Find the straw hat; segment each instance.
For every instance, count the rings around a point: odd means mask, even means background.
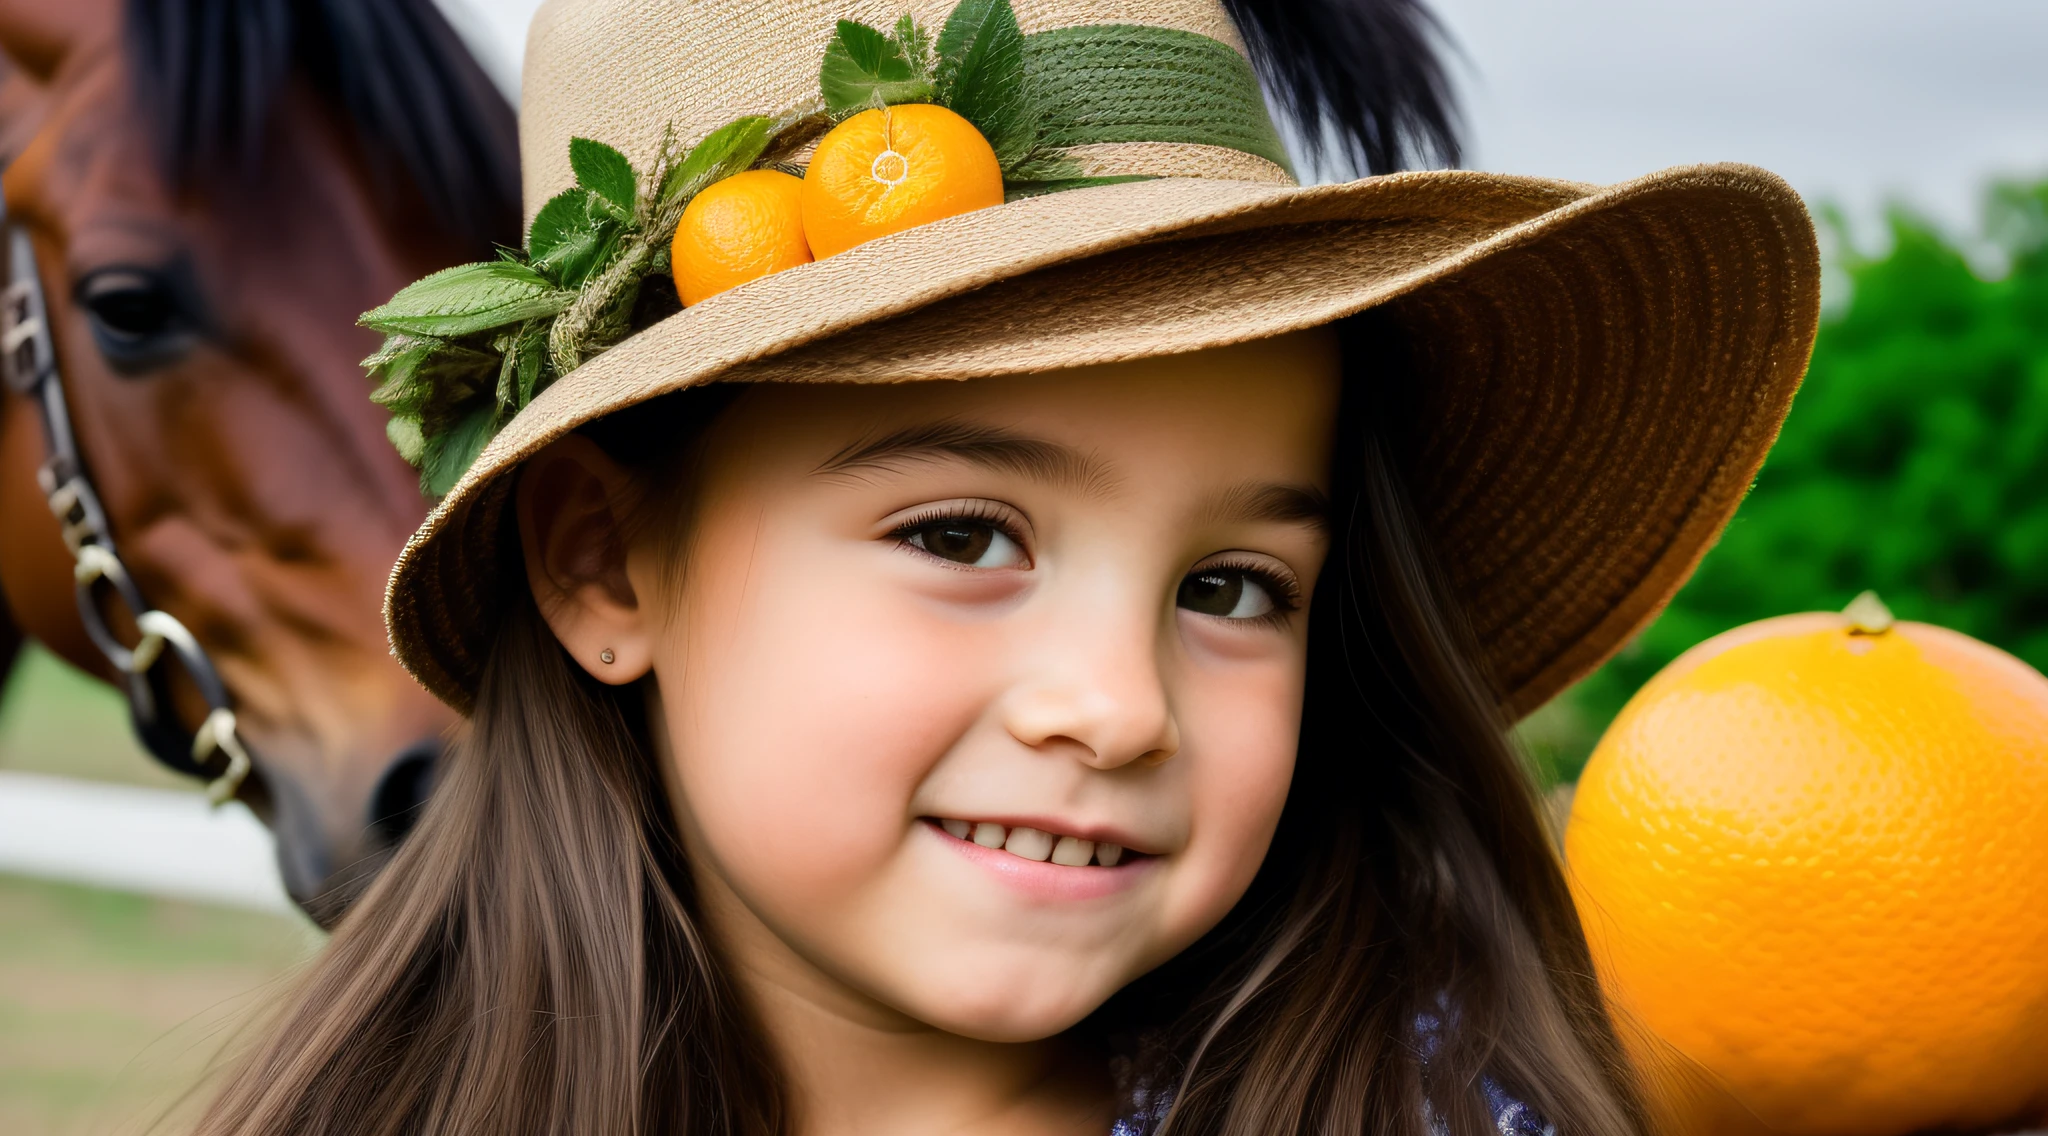
[[[429,689],[460,709],[470,706],[507,587],[524,586],[507,508],[518,463],[576,427],[669,391],[712,382],[893,382],[1042,371],[1204,349],[1317,326],[1377,305],[1412,336],[1421,382],[1412,402],[1410,486],[1510,714],[1526,713],[1598,665],[1655,616],[1716,538],[1758,470],[1805,368],[1817,322],[1819,270],[1812,225],[1796,194],[1772,173],[1740,165],[1686,166],[1610,187],[1458,171],[1409,173],[1312,188],[1295,185],[1235,28],[1217,0],[1012,0],[1034,67],[1055,81],[1107,66],[1118,95],[1108,103],[1065,89],[1046,126],[1073,171],[1135,180],[1028,197],[910,229],[743,285],[667,317],[563,374],[506,423],[410,541],[390,578],[386,613],[398,658]],[[687,145],[742,115],[796,115],[819,100],[819,60],[842,17],[889,28],[905,10],[937,27],[951,0],[550,0],[533,22],[524,76],[521,134],[527,216],[574,182],[570,138],[604,140],[639,166],[659,160],[666,131]]]

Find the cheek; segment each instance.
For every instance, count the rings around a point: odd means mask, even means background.
[[[919,782],[982,713],[994,688],[994,657],[959,627],[947,626],[862,580],[875,550],[775,540],[765,533],[750,556],[705,557],[705,569],[692,575],[683,614],[662,650],[668,665],[658,665],[684,811],[724,876],[754,904],[772,909],[815,908],[849,896],[902,846],[914,820],[908,806]]]
[[[1257,666],[1231,669],[1227,674],[1196,677],[1180,701],[1178,710],[1188,764],[1186,772],[1190,828],[1187,847],[1167,912],[1169,944],[1176,951],[1213,927],[1243,895],[1263,862],[1289,791],[1298,748],[1303,676],[1298,661],[1275,661]]]

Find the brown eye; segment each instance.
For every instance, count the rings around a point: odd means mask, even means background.
[[[1201,614],[1230,619],[1249,619],[1269,614],[1278,608],[1272,591],[1251,572],[1240,568],[1219,567],[1200,570],[1184,578],[1178,590],[1177,606]]]
[[[75,289],[75,299],[102,354],[121,374],[130,375],[173,362],[192,346],[198,326],[176,281],[170,275],[137,269],[109,268],[92,271]]]
[[[1012,538],[991,522],[965,518],[945,518],[916,525],[904,531],[901,538],[911,546],[938,558],[969,567],[990,568],[1019,567],[1024,563],[1023,551]]]

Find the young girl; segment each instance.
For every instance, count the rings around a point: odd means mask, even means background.
[[[927,4],[555,0],[532,31],[523,122],[531,235],[525,254],[431,278],[365,319],[393,336],[374,360],[397,441],[447,495],[395,569],[388,608],[398,657],[474,724],[413,837],[343,925],[272,1033],[233,1075],[201,1128],[209,1133],[1167,1134],[1640,1132],[1643,1123],[1559,868],[1503,729],[1612,652],[1670,596],[1732,511],[1784,414],[1814,328],[1817,275],[1810,225],[1784,184],[1748,167],[1692,167],[1609,189],[1448,171],[1296,189],[1246,59],[1264,59],[1283,98],[1386,162],[1413,121],[1443,121],[1410,7],[1241,3],[1238,22],[1206,0]]]

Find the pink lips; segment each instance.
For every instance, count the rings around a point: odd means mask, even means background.
[[[1026,859],[1000,849],[992,849],[953,837],[933,822],[924,826],[933,838],[947,845],[957,854],[997,875],[1008,885],[1036,898],[1066,901],[1098,899],[1121,892],[1132,886],[1157,861],[1153,857],[1139,856],[1125,860],[1114,867],[1072,867]]]

